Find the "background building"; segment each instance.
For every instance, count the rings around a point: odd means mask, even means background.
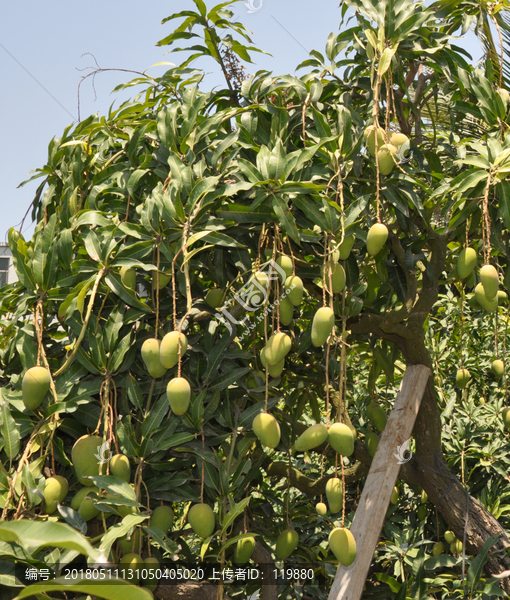
[[[17,279],[16,273],[13,264],[13,260],[11,251],[7,243],[0,243],[0,287],[8,283],[14,283]]]

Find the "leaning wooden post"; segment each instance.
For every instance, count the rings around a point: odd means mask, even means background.
[[[360,500],[351,529],[357,545],[357,555],[353,564],[348,567],[339,566],[329,595],[327,600],[360,600],[365,582],[385,518],[391,496],[400,468],[397,448],[410,439],[414,425],[431,371],[424,365],[408,366],[386,426],[381,436]]]

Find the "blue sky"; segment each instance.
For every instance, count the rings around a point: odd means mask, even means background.
[[[155,46],[156,42],[172,31],[172,22],[161,25],[162,19],[175,12],[195,8],[191,0],[153,0],[143,3],[132,0],[88,0],[86,4],[59,0],[51,0],[45,3],[34,0],[20,0],[4,12],[0,26],[0,66],[3,92],[0,98],[0,124],[3,142],[0,147],[0,242],[4,240],[10,226],[18,227],[33,198],[38,182],[16,189],[19,183],[28,178],[29,172],[45,164],[48,144],[53,137],[59,137],[64,128],[75,120],[77,115],[77,90],[80,79],[95,62],[92,54],[101,68],[119,68],[143,71],[158,62],[179,60],[179,55],[166,55],[168,48]],[[233,5],[236,17],[252,32],[255,45],[269,52],[272,56],[253,54],[256,65],[245,65],[249,74],[263,68],[280,74],[294,73],[296,65],[307,58],[309,49],[323,50],[330,31],[338,32],[340,20],[339,0],[261,0],[245,0],[258,10],[251,13],[243,1]],[[95,76],[95,92],[90,78],[81,85],[80,110],[82,119],[93,113],[105,114],[112,103],[120,103],[131,93],[111,94],[111,90],[119,84],[132,78],[129,74],[110,71]],[[222,83],[213,61],[199,65],[211,72],[204,83],[210,86]],[[472,33],[461,43],[476,59],[480,56],[479,45]],[[25,237],[30,237],[33,228],[28,217],[23,228]],[[154,67],[149,74],[161,75],[165,67]],[[214,6],[210,0],[205,0],[208,7]],[[50,92],[53,99],[34,79]]]

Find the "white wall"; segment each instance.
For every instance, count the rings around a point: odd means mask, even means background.
[[[13,265],[12,254],[11,250],[6,243],[0,243],[0,258],[5,257],[9,257],[9,266],[7,275],[7,279],[6,283],[13,283],[17,281],[17,276]]]

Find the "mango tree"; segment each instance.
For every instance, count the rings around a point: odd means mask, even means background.
[[[30,241],[12,228],[8,237],[19,282],[1,289],[2,371],[0,503],[3,521],[63,520],[86,535],[110,561],[136,565],[171,558],[217,560],[221,564],[285,560],[294,552],[310,563],[356,560],[346,521],[353,505],[348,486],[366,476],[388,409],[379,401],[381,381],[393,388],[401,379],[403,365],[423,364],[437,371],[426,341],[429,319],[443,286],[451,285],[460,308],[467,302],[486,315],[488,327],[507,315],[510,183],[509,95],[489,59],[485,69],[474,69],[453,37],[465,21],[462,6],[441,2],[429,7],[414,1],[345,0],[340,10],[346,27],[328,38],[324,55],[316,51],[300,66],[308,71],[301,78],[261,71],[247,77],[236,60],[251,61],[248,30],[232,20],[231,1],[208,10],[202,0],[195,0],[196,10],[172,15],[185,21],[158,44],[174,49],[178,40],[192,40],[192,56],[157,79],[143,75],[125,86],[144,86],[141,94],[103,117],[93,116],[69,128],[49,145],[48,161],[34,176],[42,179],[31,208],[36,228]],[[499,536],[493,549],[504,550],[510,544],[502,527],[448,469],[442,454],[440,404],[431,376],[414,431],[414,458],[400,469],[403,481],[422,487],[465,552],[476,555],[493,535]],[[65,565],[77,557],[68,550],[20,555],[19,540],[2,533],[2,554],[32,563]],[[205,91],[192,59],[205,56],[217,61],[227,79],[226,89]],[[365,407],[355,412],[348,401],[359,384],[358,373],[349,367],[363,354],[368,378]],[[504,553],[492,552],[485,569],[494,575],[508,568]],[[324,534],[318,538],[303,523],[316,505]],[[459,386],[471,379],[460,358]],[[315,597],[324,597],[331,573],[323,578]],[[263,586],[262,598],[277,598],[275,586]],[[505,354],[496,368],[506,374]],[[347,22],[348,10],[355,10],[355,23]],[[242,586],[249,595],[261,585]],[[196,596],[213,592],[201,587]]]

